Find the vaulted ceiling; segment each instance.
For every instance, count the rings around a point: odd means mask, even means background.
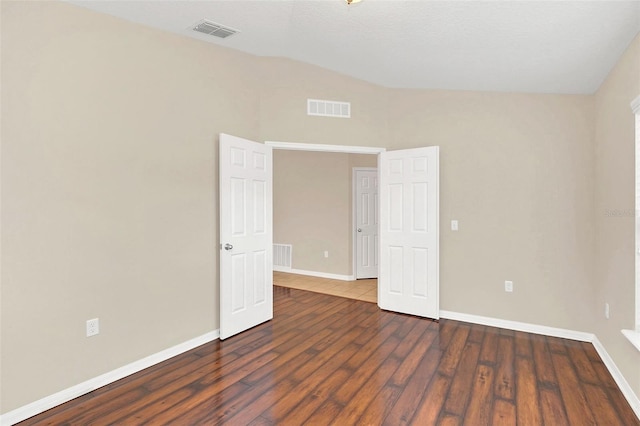
[[[597,89],[630,42],[640,30],[640,1],[472,1],[384,0],[365,0],[349,7],[344,0],[289,0],[127,1],[123,0],[89,1],[70,0],[75,4],[132,21],[257,55],[289,58],[322,67],[387,87],[550,93],[591,94]],[[204,19],[238,30],[238,34],[222,39],[193,31],[192,27]]]

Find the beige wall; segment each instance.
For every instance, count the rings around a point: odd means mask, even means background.
[[[384,147],[388,146],[388,110],[386,89],[313,66],[285,59],[273,59],[265,58],[260,69],[261,86],[260,97],[260,135],[262,140],[341,145]],[[308,98],[351,102],[351,119],[341,119],[306,115],[306,102]]]
[[[462,92],[399,90],[393,93],[390,119],[392,148],[440,145],[441,283],[441,309],[583,331],[591,330],[593,294],[593,183],[593,101],[591,96],[534,95]],[[504,293],[504,280],[514,281],[514,293]],[[451,232],[451,219],[459,220],[459,231]]]
[[[8,411],[171,346],[218,328],[217,209],[217,133],[224,132],[254,139],[402,148],[424,145],[441,145],[441,309],[598,333],[639,394],[638,356],[619,335],[618,316],[630,316],[633,256],[618,253],[633,244],[624,219],[614,222],[601,217],[601,208],[634,206],[624,182],[632,175],[633,142],[625,126],[624,141],[616,133],[619,119],[631,127],[629,102],[637,93],[637,53],[627,54],[597,96],[570,96],[390,90],[289,60],[259,58],[144,27],[62,3],[2,1],[2,189],[1,412]],[[305,116],[306,98],[351,101],[353,112],[349,120]],[[88,339],[84,337],[84,320],[101,317],[101,335]],[[605,296],[612,304],[610,327],[596,325]],[[513,295],[502,291],[506,278],[516,283]],[[450,219],[460,219],[460,231],[453,233],[447,227]],[[341,168],[349,170],[350,162],[341,160]],[[594,266],[600,257],[605,259],[600,269]]]
[[[254,57],[221,49],[208,44],[135,25],[63,3],[2,1],[2,296],[1,411],[5,412],[218,328],[217,244],[217,134],[221,131],[257,139],[259,107]],[[89,339],[85,337],[85,320],[100,317],[101,334]]]
[[[273,207],[274,243],[293,244],[292,268],[300,270],[352,276],[352,167],[376,167],[377,155],[360,155],[337,153],[275,150],[273,157],[274,168],[273,183]],[[324,250],[329,251],[329,258],[324,257]]]
[[[635,139],[634,116],[630,107],[631,101],[640,94],[640,36],[637,36],[595,95],[596,115],[596,159],[595,222],[597,231],[596,244],[597,261],[596,292],[594,311],[597,320],[594,331],[633,388],[636,394],[640,396],[640,354],[620,332],[621,329],[633,329],[635,317],[635,263],[634,215],[627,213],[635,211],[634,187],[635,177]],[[610,320],[604,318],[604,303],[610,304]],[[618,210],[622,215],[611,215],[606,213]]]

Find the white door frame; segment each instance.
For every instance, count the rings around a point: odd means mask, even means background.
[[[270,145],[272,149],[293,150],[306,151],[343,153],[364,154],[379,154],[388,151],[384,148],[355,146],[333,145],[317,144],[295,143],[289,142],[265,141],[265,145]],[[438,285],[437,291],[439,299],[439,278],[437,286]],[[378,173],[380,173],[380,165],[378,162]],[[439,257],[439,242],[438,244],[438,259]],[[378,294],[380,291],[380,287],[378,284]],[[439,206],[436,214],[439,215]],[[378,161],[381,159],[378,155]],[[439,227],[439,220],[438,223],[437,227]],[[354,270],[354,277],[355,275],[355,268]]]
[[[352,170],[352,231],[351,235],[352,251],[352,273],[355,279],[357,279],[357,234],[356,230],[357,226],[357,202],[356,193],[357,187],[356,176],[358,171],[374,171],[378,172],[378,167],[353,167]]]
[[[370,147],[321,144],[300,143],[292,142],[265,141],[265,145],[271,146],[273,149],[302,151],[325,152],[356,154],[378,154],[382,152],[386,152],[386,148]]]
[[[376,155],[382,152],[386,152],[386,148],[358,146],[333,145],[325,144],[316,144],[289,142],[271,141],[265,141],[265,145],[271,146],[272,149],[317,152],[327,152],[353,154],[372,154]],[[355,237],[352,233],[353,258],[352,275],[355,279],[356,268],[355,270]],[[352,221],[352,226],[355,230],[355,212],[353,212]],[[355,203],[355,194],[354,197],[353,195]]]

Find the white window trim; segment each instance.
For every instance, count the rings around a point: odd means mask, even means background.
[[[638,214],[640,211],[640,95],[631,102],[631,108],[635,116],[635,208],[635,242],[635,302],[635,330],[622,330],[623,335],[628,338],[633,345],[640,351],[640,218]]]

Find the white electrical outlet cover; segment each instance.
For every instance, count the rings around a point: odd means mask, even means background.
[[[513,292],[513,282],[511,281],[505,281],[505,291],[508,292]]]
[[[99,334],[99,320],[100,319],[96,318],[95,319],[87,320],[86,323],[86,336],[89,337]]]

